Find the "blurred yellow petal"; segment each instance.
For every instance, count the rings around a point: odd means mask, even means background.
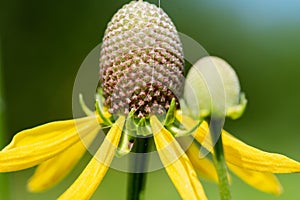
[[[89,146],[96,136],[101,126],[99,126],[84,138],[84,144],[80,141],[68,148],[66,150],[52,158],[40,164],[36,169],[34,175],[30,179],[28,183],[28,187],[29,191],[34,192],[40,192],[50,188],[56,184],[64,178],[74,167],[82,157],[86,151],[86,147],[85,145]]]
[[[81,120],[75,124],[74,120],[67,121],[55,122],[44,125],[28,130],[22,131],[20,135],[16,135],[12,142],[7,146],[4,150],[0,151],[0,172],[5,172],[21,170],[27,168],[34,166],[42,162],[51,158],[64,150],[80,140],[78,133],[82,136],[94,129],[97,124],[96,120],[91,120],[94,118],[88,117]],[[64,128],[68,126],[68,129]]]
[[[275,153],[269,153],[258,149],[248,145],[239,140],[231,135],[227,132],[223,130],[222,132],[222,136],[226,161],[239,167],[251,170],[259,171],[263,172],[280,173],[287,173],[300,172],[300,163],[283,155]],[[204,121],[194,133],[195,139],[200,143],[207,149],[212,150],[212,144],[210,138],[208,123]],[[183,124],[186,128],[192,128],[190,124],[184,122],[188,121],[184,119]],[[176,117],[181,118],[180,113]]]
[[[227,164],[230,170],[232,171],[240,178],[245,182],[251,186],[261,191],[277,195],[280,195],[282,192],[282,188],[279,181],[278,180],[272,173],[266,172],[261,172],[240,168],[229,163]]]
[[[192,143],[188,149],[187,149],[186,153],[193,165],[196,170],[200,176],[206,179],[217,183],[218,181],[218,176],[215,168],[213,162],[212,164],[211,160],[205,157],[200,157],[200,153],[199,149],[196,144]]]
[[[176,188],[183,200],[184,199],[193,200],[193,199],[202,200],[206,200],[207,198],[204,192],[204,189],[199,181],[190,161],[170,132],[166,130],[154,115],[150,120],[151,125],[154,136],[154,139],[158,153],[163,164],[169,176]]]
[[[113,125],[109,131],[102,144],[92,159],[81,174],[71,186],[58,198],[59,200],[70,199],[78,199],[82,200],[89,199],[93,194],[102,180],[108,169],[111,162],[113,158],[120,139],[125,119],[122,115]]]

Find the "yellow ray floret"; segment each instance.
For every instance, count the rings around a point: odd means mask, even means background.
[[[59,200],[70,199],[78,199],[82,200],[89,199],[97,188],[106,173],[113,158],[120,139],[125,118],[122,115],[113,125],[106,136],[104,141],[92,159],[81,174],[76,180],[68,189],[65,193],[64,193],[58,198]]]
[[[202,186],[197,177],[195,170],[194,170],[190,161],[170,132],[166,130],[154,115],[150,120],[151,125],[157,150],[161,160],[169,176],[176,188],[182,198],[183,199],[194,200],[206,200],[207,198],[205,194]]]
[[[228,162],[239,167],[251,170],[264,172],[279,173],[285,173],[300,172],[300,163],[283,155],[274,153],[270,153],[260,150],[248,145],[237,139],[225,131],[223,129],[222,136],[224,148],[224,152],[227,163]],[[195,132],[194,137],[199,141],[203,141],[207,136],[209,130],[207,122],[203,122],[199,128]]]
[[[34,166],[43,162],[53,157],[80,140],[79,133],[83,137],[88,133],[95,128],[96,120],[90,120],[94,117],[87,117],[82,119],[76,120],[71,120],[54,122],[39,126],[38,127],[22,131],[15,136],[11,143],[0,152],[0,172],[5,172],[21,170],[27,168]]]
[[[76,127],[76,125],[81,125],[86,123],[87,122],[91,121],[91,117],[87,117],[83,118],[74,120],[68,120],[58,121],[52,122],[35,127],[30,129],[24,130],[16,134],[12,140],[2,151],[7,151],[18,147],[30,145],[41,142],[45,140],[49,140],[53,137],[60,135],[61,136],[65,132],[71,129]]]
[[[96,128],[84,138],[84,145],[82,141],[79,141],[61,153],[50,159],[45,161],[38,166],[34,174],[30,179],[28,183],[28,187],[29,191],[34,192],[40,192],[44,190],[48,189],[56,184],[66,176],[74,167],[79,161],[82,157],[86,151],[86,145],[88,146],[94,140],[100,128],[100,126]]]
[[[218,182],[218,176],[215,168],[214,165],[211,160],[210,160],[206,157],[200,157],[200,153],[199,148],[196,144],[192,143],[186,152],[194,167],[201,177],[202,177],[209,180],[214,182]]]
[[[187,154],[197,172],[198,172],[200,176],[204,178],[212,181],[217,183],[220,181],[219,180],[215,166],[211,160],[207,157],[204,157],[201,152],[199,147],[194,143],[192,143],[187,150]],[[228,172],[228,175],[227,173],[229,183],[231,183],[231,177]]]
[[[251,186],[261,191],[272,194],[279,195],[282,193],[282,188],[280,183],[274,174],[267,172],[260,172],[247,169],[244,169],[236,166],[229,163],[227,163],[229,169],[245,182]]]

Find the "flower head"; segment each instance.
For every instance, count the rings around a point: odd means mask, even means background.
[[[103,41],[100,57],[100,73],[101,85],[105,99],[105,103],[111,113],[122,113],[127,114],[133,109],[138,117],[147,117],[150,113],[155,112],[162,113],[164,109],[168,109],[172,99],[181,97],[183,86],[183,80],[184,62],[182,45],[175,27],[170,19],[163,10],[150,3],[141,1],[128,3],[114,15],[106,30]]]
[[[96,95],[96,104],[95,111],[89,111],[82,101],[83,108],[89,116],[78,119],[53,122],[20,132],[13,139],[5,148],[0,151],[0,172],[11,172],[37,166],[35,173],[28,182],[28,189],[33,192],[40,192],[53,186],[65,177],[81,158],[86,150],[99,135],[99,130],[103,127],[109,127],[104,140],[87,166],[76,180],[58,199],[89,199],[101,182],[113,160],[128,154],[146,138],[154,139],[155,148],[166,171],[182,199],[207,199],[206,195],[197,174],[216,182],[221,181],[215,166],[209,158],[204,156],[200,150],[200,146],[208,150],[214,157],[218,152],[213,148],[214,144],[207,120],[213,106],[209,100],[203,101],[207,98],[205,90],[201,90],[202,85],[191,85],[197,92],[196,98],[200,103],[200,109],[190,113],[182,112],[182,107],[179,103],[185,96],[189,110],[193,109],[188,95],[185,95],[183,78],[184,62],[182,46],[175,27],[168,16],[159,8],[151,4],[139,0],[126,5],[115,14],[105,33],[100,58],[100,88]],[[267,153],[245,144],[223,130],[220,136],[223,142],[225,160],[230,170],[250,185],[262,191],[277,194],[281,194],[281,185],[273,174],[278,173],[300,172],[300,163],[280,154]],[[239,117],[245,106],[245,99],[241,98],[239,85],[233,88],[226,87],[225,92],[229,101],[225,106],[226,114],[234,118]],[[221,73],[230,73],[222,77],[228,85],[238,83],[238,79],[232,68],[226,63],[227,68],[217,67]],[[217,66],[224,65],[224,61],[217,58],[211,58],[217,61]],[[195,140],[191,143],[184,140],[192,135]],[[199,76],[194,76],[200,83],[204,83]],[[207,66],[201,59],[198,64],[202,66]],[[138,166],[146,163],[137,163]],[[144,153],[151,150],[146,149]]]

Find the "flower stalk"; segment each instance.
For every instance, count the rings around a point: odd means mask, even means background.
[[[151,143],[152,138],[135,138],[135,143],[133,147],[132,152],[136,153],[136,154],[130,163],[131,166],[130,166],[133,171],[132,173],[128,173],[128,185],[127,196],[127,200],[141,200],[145,199],[145,195],[146,179],[147,173],[143,173],[146,171],[148,163],[148,157],[146,153],[148,152],[151,146],[152,141]]]
[[[230,200],[231,198],[229,187],[228,174],[227,170],[226,161],[224,155],[223,145],[221,132],[222,130],[222,119],[215,118],[217,119],[211,119],[210,122],[210,130],[212,141],[216,141],[216,143],[214,146],[214,150],[213,159],[216,170],[218,175],[219,185],[219,189],[221,200]]]

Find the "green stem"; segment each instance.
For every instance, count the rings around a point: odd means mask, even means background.
[[[4,105],[4,101],[3,96],[4,98],[3,92],[2,77],[2,73],[1,46],[1,39],[0,41],[0,150],[6,145],[7,139],[7,137],[5,129],[5,124]],[[0,185],[1,195],[1,199],[9,199],[9,189],[8,178],[7,174],[0,173]]]
[[[210,122],[210,131],[212,138],[213,141],[217,141],[214,147],[214,157],[213,155],[214,165],[215,165],[219,180],[219,190],[221,198],[221,200],[227,200],[231,199],[231,195],[230,194],[228,176],[226,162],[224,155],[222,139],[221,133],[223,124],[221,119],[212,119]]]
[[[145,195],[143,194],[145,193],[146,177],[147,173],[143,173],[146,171],[148,159],[146,154],[150,148],[151,140],[150,138],[136,138],[134,144],[132,151],[136,153],[135,159],[131,161],[131,170],[132,168],[134,172],[138,172],[136,173],[129,173],[128,176],[128,183],[127,200],[143,200]]]

